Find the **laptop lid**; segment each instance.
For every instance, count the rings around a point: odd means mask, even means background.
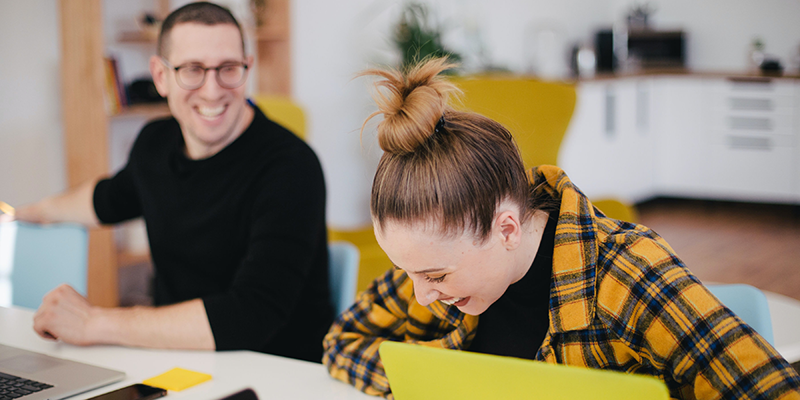
[[[33,381],[47,385],[42,386],[27,382],[18,387],[31,393],[23,395],[20,400],[31,400],[60,399],[103,386],[124,379],[126,373],[69,360],[58,358],[5,345],[0,345],[0,380],[9,380],[9,376],[18,377],[28,381]]]
[[[387,342],[381,344],[379,351],[394,397],[398,400],[423,399],[523,399],[562,400],[582,399],[599,400],[624,400],[628,399],[669,400],[669,395],[666,385],[661,381],[653,377],[609,371],[550,364],[537,361],[428,347],[398,342]]]

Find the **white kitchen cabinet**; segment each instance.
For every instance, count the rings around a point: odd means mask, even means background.
[[[613,197],[634,202],[657,196],[691,197],[724,200],[793,203],[800,203],[800,80],[758,77],[734,78],[695,75],[669,76],[663,75],[580,82],[577,87],[578,100],[573,119],[561,148],[559,163],[590,198]]]
[[[655,188],[655,142],[652,130],[653,100],[653,80],[646,78],[631,78],[618,80],[615,85],[617,106],[615,131],[605,132],[614,142],[614,153],[610,154],[610,159],[614,166],[615,174],[612,178],[616,196],[632,202],[640,201],[649,197]]]
[[[714,144],[710,156],[712,161],[710,174],[713,179],[708,183],[712,198],[725,200],[777,202],[791,202],[795,199],[792,173],[794,162],[793,148],[760,143],[740,145],[736,144]]]
[[[794,176],[793,182],[794,190],[794,203],[800,203],[800,80],[795,80],[794,87],[794,110],[793,117],[794,125],[794,138],[793,142],[794,148],[794,154],[793,158],[794,168],[793,166]]]
[[[572,181],[586,194],[591,196],[604,191],[609,191],[609,184],[604,178],[603,156],[611,147],[609,141],[603,136],[606,122],[606,98],[609,88],[609,84],[601,81],[592,81],[576,85],[577,97],[575,110],[566,133],[559,150],[558,165],[563,168]]]
[[[649,196],[653,189],[654,165],[653,160],[654,144],[651,132],[651,82],[647,79],[625,79],[589,82],[578,85],[577,104],[572,120],[561,147],[558,163],[589,198],[617,198],[633,202]]]
[[[794,92],[794,82],[790,80],[759,78],[725,79],[712,79],[711,89],[712,105],[710,112],[711,124],[712,150],[710,154],[710,173],[708,186],[718,198],[749,201],[791,202],[795,197],[795,165]]]
[[[662,194],[694,197],[708,195],[707,183],[709,179],[709,155],[711,147],[711,140],[708,127],[708,116],[709,104],[707,84],[703,79],[691,77],[664,77],[653,77],[653,133],[655,137],[655,194]]]

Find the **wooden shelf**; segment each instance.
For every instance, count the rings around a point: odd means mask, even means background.
[[[107,122],[104,101],[105,69],[103,58],[102,4],[100,0],[59,0],[61,42],[62,108],[64,127],[64,142],[68,185],[73,188],[91,179],[109,173]],[[89,243],[87,289],[87,296],[90,303],[102,306],[115,306],[119,303],[117,273],[113,233],[108,227],[89,231]]]
[[[155,103],[137,104],[126,107],[120,112],[110,117],[113,119],[118,119],[132,117],[137,117],[158,118],[170,116],[171,114],[170,110],[166,102]]]
[[[121,43],[132,43],[149,44],[153,44],[157,42],[158,32],[156,31],[146,31],[142,30],[140,31],[132,31],[122,32],[118,37],[117,41]]]
[[[291,57],[290,0],[269,0],[267,8],[262,15],[263,25],[255,30],[256,50],[258,61],[258,90],[259,94],[278,95],[291,97]]]
[[[146,263],[151,263],[151,256],[149,252],[144,252],[142,253],[126,251],[117,251],[117,265],[121,268]]]
[[[289,34],[288,29],[284,26],[271,26],[267,26],[259,28],[250,33],[259,41],[278,41],[289,40]]]

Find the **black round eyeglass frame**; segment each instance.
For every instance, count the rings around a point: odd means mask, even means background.
[[[217,84],[226,89],[234,89],[240,87],[246,80],[249,69],[249,65],[243,62],[234,64],[228,63],[215,67],[205,67],[194,64],[188,65],[173,66],[169,61],[162,57],[161,56],[161,61],[169,68],[175,71],[176,81],[180,87],[186,90],[195,90],[200,88],[205,84],[207,77],[208,70],[214,70]],[[200,82],[195,85],[188,85],[183,82],[180,77],[180,70],[189,67],[196,67],[203,70],[203,76]],[[228,83],[223,81],[221,77],[220,69],[232,66],[240,66],[245,69],[239,81],[235,83]]]

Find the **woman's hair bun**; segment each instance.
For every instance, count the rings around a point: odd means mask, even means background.
[[[370,69],[362,72],[358,76],[378,76],[382,78],[375,83],[376,90],[373,97],[379,109],[365,120],[364,125],[374,116],[382,114],[384,118],[377,127],[379,145],[386,152],[394,154],[403,154],[413,152],[433,134],[438,122],[449,108],[450,96],[461,92],[457,87],[440,76],[443,71],[454,68],[456,64],[448,62],[447,58],[429,58],[404,71],[393,69]]]

